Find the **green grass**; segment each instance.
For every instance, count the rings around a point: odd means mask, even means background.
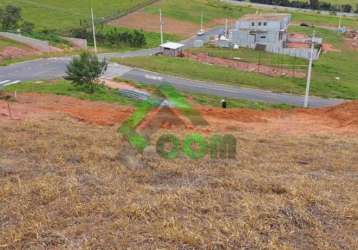
[[[227,103],[227,107],[228,109],[233,108],[245,108],[259,110],[281,109],[289,109],[294,107],[286,104],[271,104],[269,103],[252,101],[240,99],[241,100],[226,98]],[[221,106],[221,102],[222,98],[220,97],[210,95],[185,93],[186,96],[191,96],[193,101],[198,104],[207,106],[220,108]]]
[[[10,46],[13,47],[21,48],[26,47],[26,46],[11,40],[5,39],[4,38],[0,38],[0,51],[5,48]]]
[[[207,47],[190,49],[191,52],[195,54],[202,53],[206,54],[210,56],[223,58],[227,59],[231,59],[240,58],[240,62],[241,61],[252,63],[256,63],[261,62],[259,63],[263,65],[274,66],[280,67],[278,66],[284,65],[284,68],[296,68],[305,69],[307,66],[307,60],[278,54],[259,51],[254,50],[246,48],[241,48],[237,50],[209,46]]]
[[[301,80],[282,77],[277,78],[264,76],[259,74],[241,71],[236,70],[221,66],[217,66],[205,64],[183,58],[178,58],[159,56],[155,56],[153,57],[143,57],[120,59],[115,59],[115,61],[120,63],[143,68],[157,72],[168,73],[174,75],[195,79],[211,81],[238,86],[246,86],[278,91],[282,92],[301,93],[304,88],[304,84],[300,85]]]
[[[10,4],[18,6],[22,8],[24,19],[31,22],[35,23],[37,29],[47,28],[61,30],[79,26],[81,19],[90,19],[90,7],[91,1],[96,18],[107,17],[117,15],[126,11],[138,5],[148,2],[148,0],[122,0],[118,1],[106,0],[57,0],[59,1],[49,0],[0,0],[0,8]]]
[[[211,0],[164,0],[156,4],[146,7],[145,11],[150,13],[157,14],[159,8],[162,8],[164,16],[170,17],[179,20],[187,21],[199,24],[202,11],[204,14],[204,22],[207,23],[214,19],[227,18],[239,19],[242,16],[249,13],[255,13],[257,9],[255,8],[243,6],[237,6],[221,3],[219,1]],[[311,13],[295,12],[291,11],[292,16],[294,21],[298,23],[303,22],[318,26],[323,25],[338,26],[338,17],[334,16],[322,15],[318,13]],[[343,17],[342,21],[343,25],[354,28],[358,28],[358,18]],[[283,12],[273,9],[261,9],[260,12]]]
[[[357,1],[355,0],[322,0],[322,2],[325,2],[330,3],[336,5],[348,4],[352,5],[353,8],[355,8],[355,6],[357,3]],[[309,0],[299,0],[302,2],[309,2]]]
[[[291,12],[293,21],[297,23],[304,23],[317,26],[330,26],[339,28],[338,27],[339,23],[339,19],[337,16],[331,15],[320,15],[316,13]],[[354,28],[358,28],[358,18],[344,17],[342,19],[342,25],[347,27]]]
[[[215,66],[201,63],[181,58],[173,58],[158,56],[159,57],[131,58],[116,60],[121,63],[144,68],[150,70],[200,80],[212,81],[237,86],[243,86],[288,93],[299,94],[304,94],[305,86],[305,79],[297,79],[285,77],[271,77],[249,72],[240,71],[220,66]],[[357,68],[358,62],[358,53],[346,49],[343,42],[343,35],[330,30],[316,28],[317,35],[323,37],[326,42],[333,44],[336,48],[341,49],[341,52],[330,52],[321,55],[321,58],[314,63],[312,83],[311,86],[312,94],[324,97],[348,99],[358,99],[358,72]],[[308,28],[292,26],[289,31],[301,32],[307,34],[312,34],[312,28]],[[254,59],[256,51],[251,51]],[[251,53],[245,49],[243,53]]]
[[[36,92],[34,93],[51,94],[58,95],[69,96],[84,100],[95,101],[101,101],[105,102],[118,104],[123,105],[135,105],[138,103],[133,100],[119,95],[117,91],[104,87],[97,87],[93,94],[88,93],[84,88],[74,86],[70,84],[70,82],[63,80],[53,82],[30,82],[18,84],[6,87],[4,90],[10,92],[18,91],[16,93]]]
[[[164,16],[170,17],[178,20],[187,21],[195,23],[200,24],[201,16],[201,12],[205,13],[204,14],[204,22],[207,23],[215,19],[226,18],[238,18],[246,14],[255,12],[255,9],[246,7],[240,7],[228,4],[221,3],[220,1],[212,0],[163,0],[156,4],[146,7],[145,10],[146,12],[154,14],[158,14],[159,7],[161,8]]]
[[[145,47],[145,48],[149,48],[158,47],[160,44],[160,33],[154,32],[142,31],[145,37],[147,43]],[[103,30],[104,32],[108,32],[113,29],[116,29],[121,32],[125,32],[125,31],[129,32],[133,32],[133,29],[131,29],[124,27],[115,27],[107,25],[105,25],[101,27],[100,26],[99,30]],[[177,35],[173,34],[164,33],[164,40],[173,41],[180,41],[184,39],[184,38]],[[134,49],[132,48],[127,48],[130,49]],[[90,43],[93,41],[89,41]]]

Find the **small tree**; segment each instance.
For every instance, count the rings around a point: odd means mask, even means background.
[[[24,21],[21,26],[21,32],[24,33],[32,33],[34,28],[34,24],[30,22],[26,21]]]
[[[310,0],[310,3],[311,9],[315,9],[315,10],[319,9],[320,4],[319,0]]]
[[[100,61],[97,56],[89,52],[83,52],[79,57],[75,57],[70,63],[67,67],[66,73],[67,75],[64,79],[71,81],[73,85],[80,86],[84,86],[89,89],[90,93],[93,93],[97,84],[99,83],[98,79],[107,69],[108,63],[104,60]]]
[[[12,5],[8,5],[4,8],[6,9],[0,9],[0,20],[2,28],[2,30],[6,31],[10,30],[14,30],[18,28],[19,27],[19,23],[22,19],[21,12],[21,8]]]

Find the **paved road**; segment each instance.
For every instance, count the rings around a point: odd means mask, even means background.
[[[222,0],[220,1],[225,2],[231,4],[243,6],[250,6],[258,8],[269,9],[273,9],[287,11],[296,11],[312,13],[317,13],[318,10],[306,9],[289,7],[274,5],[255,3],[245,1],[227,0]],[[336,15],[339,16],[358,17],[358,14],[354,13],[338,12],[337,11]],[[320,14],[328,15],[332,15],[331,12],[327,11],[319,11]]]
[[[155,85],[156,84],[164,84],[169,83],[176,87],[177,89],[190,92],[206,94],[236,99],[243,99],[273,103],[284,103],[296,106],[303,106],[304,100],[303,96],[276,93],[255,89],[232,86],[210,82],[206,82],[181,78],[163,74],[156,73],[138,69],[129,69],[125,72],[122,72],[121,78],[127,80]],[[336,105],[341,103],[344,101],[335,99],[326,99],[315,97],[311,97],[310,102],[310,107],[319,107]]]
[[[303,105],[303,97],[294,95],[274,93],[257,89],[242,88],[238,86],[229,86],[216,83],[196,81],[172,76],[145,71],[146,70],[135,69],[121,65],[112,63],[103,78],[112,79],[115,77],[120,77],[124,79],[150,84],[167,83],[173,84],[176,88],[187,91],[192,92],[208,94],[225,97],[239,99],[243,99],[276,103],[284,103],[299,106]],[[18,83],[22,81],[37,80],[47,80],[64,77],[67,64],[71,61],[71,57],[61,57],[57,58],[40,59],[11,65],[4,67],[0,67],[0,87]],[[120,58],[140,56],[147,56],[152,55],[160,50],[157,48],[123,53],[113,53],[101,54],[100,57],[109,59],[112,58]],[[342,102],[342,100],[327,99],[311,97],[311,107],[317,107],[335,105]],[[223,31],[222,28],[212,29],[206,36],[199,37],[207,42],[210,36],[215,35]],[[194,41],[199,38],[195,37],[184,41],[186,47],[192,47]]]

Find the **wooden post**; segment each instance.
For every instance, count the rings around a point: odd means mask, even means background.
[[[11,121],[13,119],[11,110],[9,102],[7,102],[8,111]]]

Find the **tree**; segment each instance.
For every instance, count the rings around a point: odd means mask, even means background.
[[[21,32],[24,33],[32,33],[34,28],[34,24],[30,22],[26,21],[24,21],[21,25]]]
[[[14,30],[18,28],[19,27],[19,23],[22,19],[21,12],[21,8],[12,5],[8,5],[4,8],[6,9],[0,9],[0,20],[2,28],[2,30],[6,31],[10,30]]]
[[[319,1],[320,0],[310,0],[310,3],[311,9],[316,9],[314,10],[319,9],[320,4]]]
[[[341,6],[342,11],[348,13],[352,12],[353,8],[350,4],[345,4]]]
[[[79,57],[75,57],[70,63],[67,67],[66,73],[67,75],[64,79],[71,81],[73,85],[80,86],[85,86],[92,94],[94,91],[96,86],[99,82],[98,80],[100,76],[104,74],[107,69],[108,63],[104,60],[100,61],[97,56],[89,52],[83,52]]]

